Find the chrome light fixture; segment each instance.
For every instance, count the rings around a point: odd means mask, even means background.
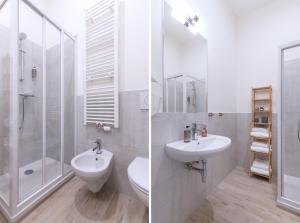
[[[174,19],[175,19],[182,24],[187,28],[195,35],[204,33],[206,29],[206,27],[203,21],[200,20],[199,16],[195,15],[197,14],[193,12],[188,5],[183,2],[179,2],[179,3],[171,5],[172,11],[172,15]]]

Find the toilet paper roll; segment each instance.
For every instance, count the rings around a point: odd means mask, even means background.
[[[103,126],[103,130],[106,131],[111,131],[111,127],[107,126]]]

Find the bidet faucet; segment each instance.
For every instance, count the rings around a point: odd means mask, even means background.
[[[102,154],[102,152],[103,152],[101,147],[102,143],[101,139],[98,139],[94,142],[97,144],[96,147],[93,148],[93,152],[94,151],[96,150],[96,154]]]

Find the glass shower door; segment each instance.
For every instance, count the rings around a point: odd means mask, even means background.
[[[44,79],[43,68],[43,18],[22,1],[20,1],[19,34],[19,46],[18,50],[19,60],[19,75],[18,79],[19,107],[19,151],[18,155],[19,163],[19,201],[23,200],[42,187],[42,177],[43,173],[42,169],[43,159],[43,83]]]
[[[12,28],[10,22],[11,21],[10,4],[9,2],[0,2],[0,198],[8,204],[10,203],[10,182],[11,176],[9,170],[9,155],[10,151],[9,144],[9,133],[11,129],[10,123],[11,115],[10,109],[11,103],[10,97],[12,92],[10,88],[11,82],[11,74],[12,72],[10,68],[11,64],[11,47],[10,49],[11,42],[10,37]]]
[[[75,60],[74,56],[75,46],[74,40],[69,37],[68,35],[64,34],[64,174],[71,170],[71,161],[74,156],[75,140],[75,128],[76,130],[75,121],[75,75],[74,70]]]
[[[46,130],[46,155],[44,163],[45,175],[45,184],[50,182],[62,174],[61,163],[61,126],[62,121],[61,116],[61,52],[61,33],[51,22],[45,21],[46,30],[45,34],[46,40],[46,109]]]
[[[19,202],[24,201],[23,204],[37,196],[39,190],[52,187],[55,183],[59,181],[71,171],[71,161],[75,154],[76,140],[76,117],[75,113],[76,109],[75,78],[75,40],[61,28],[31,5],[24,1],[19,1],[19,24],[18,47],[18,104],[19,110],[18,115],[19,119],[18,128],[18,164],[19,172],[18,177],[19,195]],[[1,156],[0,158],[0,178],[1,176]],[[0,128],[0,144],[2,133]],[[0,183],[0,197],[1,195],[1,181]],[[2,112],[0,109],[0,116]]]
[[[282,190],[281,192],[283,197],[287,199],[300,204],[300,45],[284,49],[282,52],[282,75],[281,82],[282,80],[281,93],[281,137],[281,167]]]

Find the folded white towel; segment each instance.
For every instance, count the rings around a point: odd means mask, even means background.
[[[252,172],[267,176],[269,176],[270,175],[269,170],[265,170],[257,168],[252,166],[251,169]]]
[[[269,147],[267,143],[260,142],[254,141],[253,143],[252,141],[252,146],[255,147],[261,147],[268,148]]]
[[[269,170],[269,164],[268,160],[267,160],[256,158],[253,162],[252,167],[253,167],[264,170]]]
[[[260,128],[254,127],[253,129],[252,127],[252,132],[256,132],[267,133],[269,132],[269,130],[265,128]]]
[[[255,132],[251,132],[250,135],[256,137],[265,138],[267,138],[271,135],[269,133]]]
[[[251,151],[253,151],[263,153],[268,153],[269,152],[269,148],[263,147],[259,147],[251,146]]]

